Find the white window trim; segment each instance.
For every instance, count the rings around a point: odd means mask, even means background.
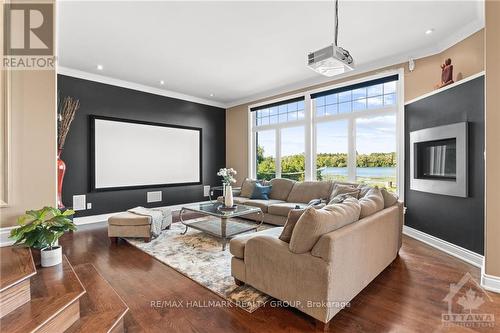
[[[249,141],[248,148],[248,170],[249,177],[256,178],[256,167],[255,163],[256,153],[256,131],[275,130],[276,160],[276,178],[281,177],[280,157],[281,153],[281,129],[291,127],[304,126],[305,130],[305,180],[316,180],[316,160],[312,157],[316,156],[316,135],[315,131],[317,123],[348,119],[349,127],[348,152],[355,151],[356,144],[355,119],[392,114],[396,114],[396,135],[397,175],[398,195],[403,201],[404,197],[404,107],[404,67],[394,70],[385,71],[377,74],[357,79],[309,90],[302,92],[256,103],[248,106],[248,137]],[[311,98],[312,94],[381,78],[395,74],[399,74],[399,78],[397,82],[397,105],[393,107],[355,111],[349,113],[316,117],[313,111],[313,102]],[[304,119],[300,120],[269,125],[254,126],[255,122],[255,116],[251,109],[270,104],[286,101],[299,97],[304,97]],[[348,166],[348,180],[356,180],[355,154],[348,154],[349,161]]]

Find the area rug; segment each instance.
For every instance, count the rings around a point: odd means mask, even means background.
[[[180,223],[173,223],[170,230],[165,230],[155,239],[148,243],[144,243],[142,239],[127,238],[127,242],[157,259],[161,262],[169,266],[237,306],[251,313],[266,303],[271,297],[247,285],[237,286],[231,274],[231,255],[229,251],[229,245],[223,252],[221,242],[217,239],[194,229],[189,229],[185,235],[180,235],[186,228]],[[190,220],[190,222],[210,219],[214,217],[203,217]],[[268,229],[272,226],[262,225],[259,230]],[[241,223],[251,223],[242,219]]]

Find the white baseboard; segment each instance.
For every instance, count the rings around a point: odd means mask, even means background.
[[[483,264],[481,270],[481,286],[486,290],[498,293],[500,293],[500,277],[495,276],[486,274],[485,271],[485,266],[484,261],[483,259]]]
[[[8,227],[0,228],[0,247],[9,246],[13,244],[14,242],[13,240],[9,239],[10,231],[16,227],[14,226],[12,227]]]
[[[481,255],[474,252],[451,243],[405,225],[403,228],[403,234],[418,240],[459,259],[479,268],[483,268],[483,263],[484,257]]]
[[[115,213],[111,213],[96,215],[81,217],[74,218],[74,221],[75,225],[83,225],[95,223],[106,222],[109,217],[116,214],[121,213],[119,212],[113,212]],[[202,202],[191,203],[181,204],[168,206],[164,206],[161,208],[169,208],[173,211],[175,211],[179,210],[184,206],[191,204],[196,204],[209,203],[209,201],[204,201]]]

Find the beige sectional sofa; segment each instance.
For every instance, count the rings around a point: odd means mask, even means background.
[[[287,179],[274,179],[269,182],[272,186],[271,191],[269,196],[270,200],[262,200],[250,199],[251,191],[247,189],[253,187],[252,180],[246,179],[242,185],[241,193],[234,197],[235,204],[241,204],[259,207],[264,214],[264,222],[267,223],[281,226],[285,224],[289,211],[297,206],[303,207],[308,204],[311,200],[318,199],[328,199],[332,191],[334,183],[329,181],[312,181],[298,182]],[[260,221],[261,216],[258,213],[257,214],[244,217],[258,221]]]
[[[388,203],[388,199],[383,205],[381,210],[320,236],[310,251],[303,253],[294,253],[291,244],[279,239],[284,227],[278,227],[234,238],[230,243],[230,251],[233,256],[231,266],[233,276],[238,283],[245,283],[275,298],[286,302],[321,322],[326,323],[348,303],[396,258],[402,242],[403,204],[395,199]],[[255,203],[244,197],[239,197],[239,203],[258,205],[265,210],[265,220],[278,225],[285,222],[288,208],[294,208],[296,204],[304,204],[315,198],[327,197],[335,185],[327,182],[313,182],[293,183],[287,196],[284,184],[291,184],[283,180],[273,180],[273,190],[276,183],[278,190],[269,201]],[[359,205],[362,200],[349,199]]]

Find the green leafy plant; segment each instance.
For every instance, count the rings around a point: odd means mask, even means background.
[[[56,208],[50,207],[45,207],[41,209],[26,211],[26,213],[18,218],[19,227],[11,230],[10,237],[15,240],[15,244],[23,244],[27,246],[39,249],[46,248],[52,249],[55,245],[56,241],[66,232],[72,230],[76,230],[76,227],[70,218],[68,218],[76,213],[72,210],[66,210],[63,212]]]

